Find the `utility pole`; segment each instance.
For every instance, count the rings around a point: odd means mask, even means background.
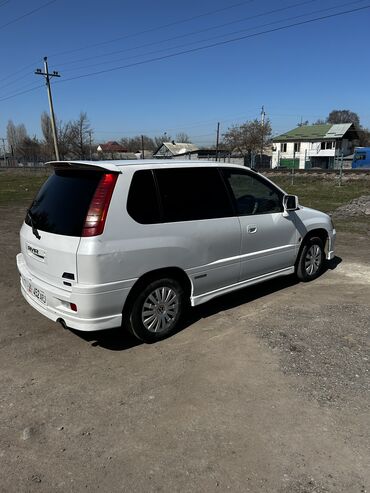
[[[0,140],[2,140],[3,146],[4,163],[5,166],[7,166],[6,150],[5,141],[6,140],[8,139],[2,138]]]
[[[264,106],[262,106],[261,111],[261,144],[260,161],[260,165],[262,168],[262,161],[264,142],[264,133],[265,115]]]
[[[144,150],[144,137],[145,136],[141,135],[141,141],[142,155],[142,159],[145,159]]]
[[[89,130],[89,153],[90,161],[92,161],[92,132],[93,131]]]
[[[59,72],[55,71],[49,74],[47,59],[47,57],[44,57],[44,72],[40,69],[36,69],[35,74],[44,76],[46,83],[48,95],[50,111],[52,131],[53,135],[55,155],[58,162],[59,160],[59,154],[57,137],[56,126],[54,111],[51,90],[50,79],[54,77],[60,77]]]
[[[218,122],[217,125],[217,129],[216,146],[216,163],[218,160],[219,143],[219,136],[220,126],[220,122]]]

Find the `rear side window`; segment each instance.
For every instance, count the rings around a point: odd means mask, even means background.
[[[155,174],[158,184],[163,211],[163,221],[170,222],[185,221],[218,218],[232,216],[233,212],[231,203],[224,183],[219,172],[218,168],[206,167],[208,168],[189,168],[167,169],[159,169],[155,170]]]
[[[139,170],[134,173],[129,191],[127,203],[127,210],[130,216],[136,221],[142,224],[151,224],[160,222],[160,214],[155,183],[153,175],[151,170]]]
[[[29,210],[32,216],[34,226],[39,230],[51,233],[69,236],[81,236],[84,223],[89,207],[92,198],[102,175],[102,172],[88,171],[62,170],[56,170],[54,174],[47,180],[38,193]],[[26,220],[26,224],[31,225],[30,217],[27,215]]]

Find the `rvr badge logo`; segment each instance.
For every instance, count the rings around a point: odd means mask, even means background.
[[[42,261],[44,261],[45,257],[45,251],[31,246],[32,245],[27,245],[27,250],[28,254]]]

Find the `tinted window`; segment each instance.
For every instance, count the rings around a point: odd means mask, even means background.
[[[205,219],[225,217],[233,215],[232,207],[230,201],[227,191],[220,174],[218,168],[179,168],[177,169],[159,169],[155,170],[156,177],[158,182],[162,204],[164,217],[164,221],[169,222]]]
[[[135,171],[131,184],[127,204],[127,210],[131,217],[136,221],[143,224],[160,223],[160,216],[155,184],[152,171],[148,170]]]
[[[71,236],[81,236],[83,226],[91,200],[102,175],[101,173],[89,171],[56,170],[54,174],[47,180],[40,190],[32,204],[30,210],[33,220],[34,226],[39,230],[56,234]],[[31,226],[28,214],[25,222]]]
[[[234,197],[237,213],[241,216],[245,215],[262,214],[280,212],[283,210],[282,201],[283,194],[272,185],[255,175],[247,172],[240,171],[224,168],[223,172],[226,180]]]

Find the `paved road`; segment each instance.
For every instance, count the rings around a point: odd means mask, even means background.
[[[123,491],[134,492],[197,492],[212,491],[304,493],[369,491],[368,451],[369,399],[365,389],[369,379],[368,329],[370,322],[370,260],[369,237],[343,235],[338,241],[338,259],[322,277],[313,283],[299,284],[290,278],[272,282],[219,299],[193,311],[184,330],[173,337],[154,345],[143,345],[117,331],[86,335],[66,331],[39,315],[26,304],[19,293],[14,257],[18,250],[17,232],[22,218],[23,209],[1,209],[0,313],[0,492]]]

